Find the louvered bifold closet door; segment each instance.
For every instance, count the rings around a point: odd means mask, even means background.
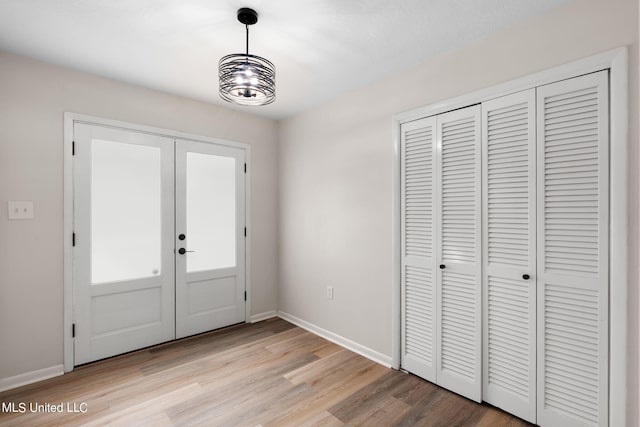
[[[402,367],[432,382],[436,382],[435,369],[435,313],[436,289],[435,285],[434,262],[434,161],[435,141],[435,118],[426,118],[401,125],[401,216],[402,278],[401,282],[402,308]]]
[[[537,92],[538,244],[538,342],[538,423],[545,426],[606,426],[608,422],[608,190],[608,148],[608,73],[604,71],[537,88]]]
[[[437,262],[438,266],[437,295],[437,384],[477,401],[481,400],[481,206],[480,191],[481,187],[480,168],[481,164],[480,141],[480,105],[440,114],[437,118],[437,138],[438,144],[436,170],[438,175],[437,220]]]
[[[536,200],[535,135],[535,89],[525,91],[482,103],[483,161],[483,256],[484,263],[483,309],[483,400],[531,422],[536,422],[536,261],[535,204]]]

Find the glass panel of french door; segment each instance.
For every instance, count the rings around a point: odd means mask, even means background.
[[[245,321],[245,240],[244,236],[245,216],[245,195],[244,150],[235,148],[187,140],[176,140],[176,334],[178,338]]]
[[[193,152],[186,152],[186,229],[189,239],[190,254],[186,259],[186,269],[188,273],[201,271],[236,267],[236,245],[237,241],[236,230],[236,175],[237,169],[236,158]]]
[[[174,296],[174,259],[173,248],[174,222],[173,139],[134,131],[87,124],[75,123],[74,128],[75,151],[74,162],[74,319],[76,336],[74,343],[76,365],[96,360],[173,339],[175,335]]]

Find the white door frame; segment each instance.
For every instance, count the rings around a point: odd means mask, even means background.
[[[627,379],[627,337],[629,320],[627,315],[628,273],[628,173],[628,47],[622,47],[468,94],[395,115],[392,124],[394,151],[393,161],[392,212],[393,242],[392,249],[393,268],[392,297],[392,367],[398,369],[400,365],[401,337],[401,285],[401,266],[400,262],[401,244],[401,226],[400,205],[401,195],[400,156],[401,124],[478,103],[524,90],[593,72],[609,69],[610,91],[610,270],[609,279],[610,283],[609,388],[609,426],[626,425],[628,388]]]
[[[236,148],[244,150],[247,167],[245,179],[245,213],[247,232],[245,243],[245,286],[247,294],[245,305],[245,322],[249,322],[251,313],[251,229],[251,152],[249,144],[242,143],[166,129],[69,112],[64,112],[64,131],[63,158],[64,162],[63,207],[63,267],[64,271],[63,288],[63,348],[64,372],[71,372],[74,367],[74,358],[72,328],[74,322],[73,307],[73,253],[72,236],[74,229],[74,221],[73,164],[73,153],[74,123],[83,123],[124,129],[178,139],[192,140]]]

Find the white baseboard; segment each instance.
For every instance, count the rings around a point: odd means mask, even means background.
[[[265,312],[252,315],[251,314],[250,321],[252,323],[254,323],[265,320],[275,317],[278,317],[278,312],[275,310]]]
[[[384,366],[388,367],[392,367],[392,358],[341,336],[320,327],[290,314],[280,311],[279,310],[278,316],[285,320],[339,345],[358,354]]]
[[[0,392],[47,379],[61,375],[64,373],[64,368],[62,364],[46,368],[21,374],[11,377],[3,379],[0,379]]]

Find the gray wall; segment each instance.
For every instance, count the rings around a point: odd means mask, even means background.
[[[629,208],[630,228],[629,337],[630,425],[637,425],[638,379],[638,118],[638,2],[634,0],[585,0],[572,2],[449,54],[444,55],[372,85],[342,96],[319,107],[280,122],[280,310],[286,312],[386,355],[391,355],[392,235],[392,116],[398,113],[474,91],[621,46],[630,45],[630,174]],[[326,286],[334,286],[335,300],[329,300],[325,297]]]
[[[277,309],[277,124],[273,121],[223,108],[117,82],[0,52],[0,379],[63,364],[63,113],[67,111],[175,130],[250,144],[252,165],[252,251],[251,266],[252,288],[251,313],[256,314]],[[6,207],[7,200],[34,200],[35,220],[7,220]]]

